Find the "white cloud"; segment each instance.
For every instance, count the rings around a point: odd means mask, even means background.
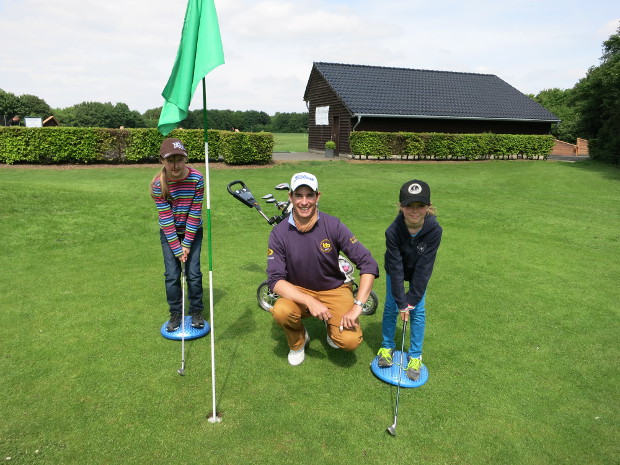
[[[607,38],[615,33],[620,25],[620,18],[616,18],[606,23],[597,31],[598,35],[601,39],[606,40]]]
[[[207,76],[207,103],[209,108],[277,112],[306,111],[303,95],[313,61],[321,61],[485,73],[495,74],[523,92],[532,93],[551,87],[570,88],[599,60],[603,41],[615,32],[618,24],[616,1],[600,0],[586,9],[578,0],[516,1],[472,0],[466,3],[447,0],[385,0],[381,2],[366,0],[216,0],[226,62]],[[161,92],[168,78],[178,47],[186,5],[185,0],[109,0],[105,2],[90,0],[0,0],[0,28],[3,32],[3,45],[0,51],[0,88],[18,95],[34,93],[53,107],[67,107],[83,101],[122,102],[141,112],[162,105]],[[199,87],[191,108],[200,108],[202,100]]]

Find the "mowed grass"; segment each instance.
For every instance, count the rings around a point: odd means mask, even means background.
[[[274,145],[273,152],[308,152],[308,137],[307,133],[274,133]]]
[[[223,414],[220,425],[207,422],[211,407],[210,336],[186,343],[186,376],[179,376],[181,342],[164,339],[158,331],[167,318],[156,212],[146,189],[155,167],[28,168],[0,166],[0,228],[3,238],[0,281],[0,459],[14,464],[251,464],[611,464],[620,462],[619,368],[620,174],[616,168],[590,162],[577,163],[510,161],[467,163],[367,163],[323,161],[272,165],[263,168],[210,169],[213,252],[213,278],[217,408]],[[430,182],[444,235],[427,298],[427,327],[424,356],[431,377],[422,388],[401,390],[397,438],[384,433],[393,420],[396,388],[375,379],[368,367],[381,342],[381,310],[362,319],[365,341],[353,354],[328,348],[322,323],[310,320],[306,324],[312,338],[304,364],[290,368],[284,334],[256,304],[256,287],[264,278],[269,225],[256,213],[226,193],[227,182],[242,179],[259,199],[280,182],[288,182],[292,173],[304,170],[317,174],[322,192],[321,209],[340,217],[382,264],[385,229],[395,216],[398,188],[414,176]],[[207,246],[203,252],[204,287],[209,287]],[[374,287],[383,303],[386,282],[381,277]]]

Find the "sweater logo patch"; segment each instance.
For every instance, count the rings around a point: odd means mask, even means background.
[[[348,240],[352,243],[350,244],[354,244],[358,242],[357,238],[355,237],[357,236],[353,236]]]
[[[322,252],[327,253],[331,251],[332,249],[332,245],[329,239],[323,239],[320,244],[320,249]]]
[[[273,255],[274,251],[270,248],[268,248],[268,254],[267,252],[268,257]]]
[[[426,251],[427,246],[426,243],[422,242],[421,242],[417,244],[416,248],[419,253],[422,254]]]

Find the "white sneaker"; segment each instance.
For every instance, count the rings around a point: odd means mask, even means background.
[[[327,320],[325,323],[325,331],[327,331],[327,345],[334,348],[335,349],[340,349],[337,344],[334,341],[333,342],[331,337],[329,337],[329,332],[327,329]]]
[[[310,340],[307,330],[305,330],[305,341],[304,345],[301,349],[297,350],[290,350],[288,356],[288,361],[290,365],[295,366],[300,365],[304,361],[305,357],[305,348],[308,344]]]
[[[327,331],[326,339],[329,346],[335,349],[339,349],[340,348],[331,338],[329,334],[327,321],[326,323],[325,321],[326,332]]]
[[[328,333],[327,338],[327,342],[329,346],[335,349],[340,349],[340,348],[330,337]]]

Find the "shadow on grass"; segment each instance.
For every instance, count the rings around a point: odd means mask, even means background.
[[[382,322],[373,322],[365,323],[362,319],[362,328],[364,332],[364,340],[363,344],[366,344],[371,350],[374,355],[379,351],[382,341]]]
[[[251,272],[257,272],[264,273],[265,271],[265,266],[260,266],[256,263],[249,263],[240,267],[241,270]]]
[[[568,163],[562,163],[568,169],[578,169],[582,171],[586,171],[596,173],[606,178],[611,180],[620,181],[620,169],[618,166],[598,161],[594,161],[587,161]]]
[[[237,355],[244,339],[240,336],[251,333],[255,330],[256,325],[253,314],[256,312],[247,308],[226,330],[221,333],[216,333],[215,336],[218,341],[229,339],[235,341],[227,352],[228,363],[225,362],[226,370],[219,382],[219,396],[217,400],[216,410],[220,411],[222,402],[225,397],[230,376],[236,365],[233,361],[237,360]]]
[[[312,317],[303,318],[304,325],[311,339],[309,345],[306,349],[306,356],[310,358],[323,359],[327,358],[330,362],[341,367],[347,367],[354,366],[357,362],[357,358],[356,351],[351,352],[333,348],[328,345],[326,338],[326,331],[324,323],[316,318]],[[289,349],[284,331],[276,323],[272,321],[270,336],[276,343],[273,349],[274,354],[279,358],[284,358],[288,355]],[[317,349],[317,343],[323,345],[321,350]]]

